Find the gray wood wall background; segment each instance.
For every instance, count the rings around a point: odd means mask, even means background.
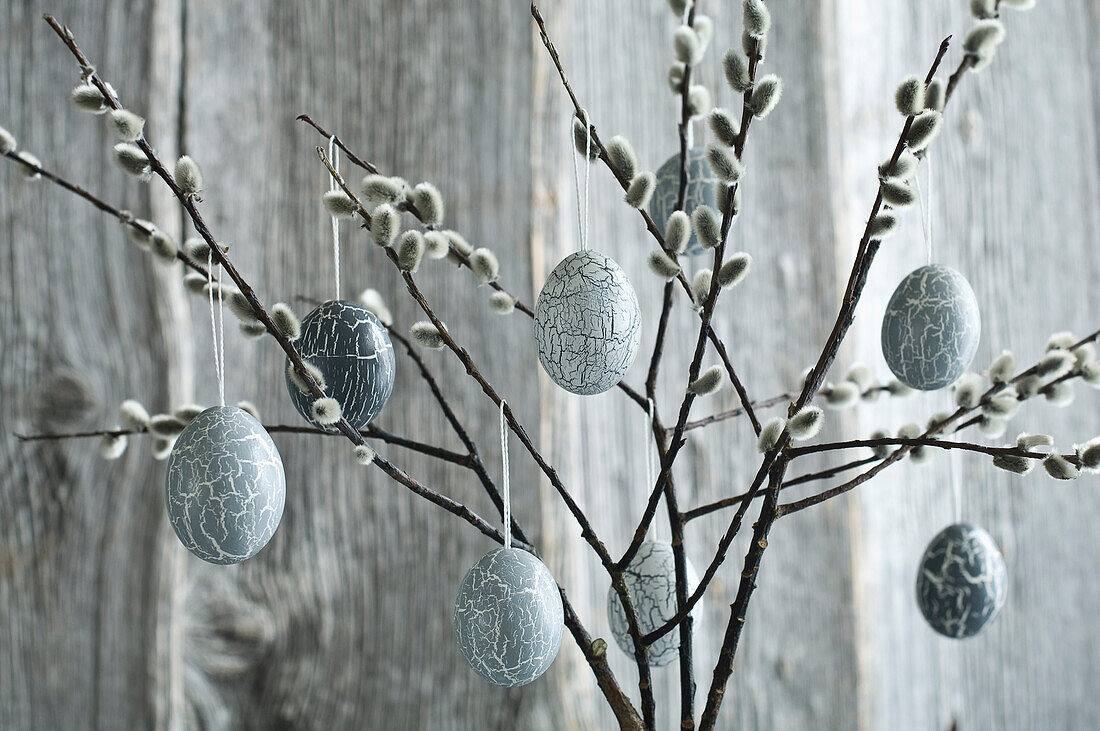
[[[451,606],[461,574],[489,547],[488,540],[354,461],[340,441],[280,436],[289,487],[284,525],[261,556],[234,569],[206,566],[179,547],[163,515],[162,468],[137,444],[117,463],[100,462],[91,443],[20,445],[12,433],[111,426],[119,401],[134,396],[156,409],[215,398],[204,308],[181,291],[178,273],[134,252],[116,223],[48,184],[26,184],[7,163],[0,177],[0,728],[608,728],[613,723],[571,639],[546,677],[520,692],[489,687],[467,670],[451,639]],[[437,182],[448,202],[447,224],[503,254],[503,279],[529,301],[554,262],[577,246],[565,99],[535,36],[525,2],[410,0],[251,2],[244,0],[0,1],[0,121],[48,166],[182,236],[182,217],[161,186],[137,184],[115,169],[105,126],[69,107],[73,62],[39,17],[49,9],[68,24],[128,105],[148,117],[148,135],[167,159],[185,150],[205,169],[207,218],[266,301],[331,294],[331,254],[318,194],[327,187],[313,151],[319,139],[293,118],[308,111],[388,172]],[[985,525],[1004,549],[1012,584],[1004,614],[980,637],[961,643],[940,639],[923,624],[912,597],[916,564],[926,542],[953,517],[949,460],[899,466],[854,494],[778,523],[723,712],[728,728],[1007,729],[1100,727],[1094,679],[1100,674],[1100,547],[1093,524],[1100,497],[1094,476],[1067,484],[995,472],[983,458],[959,458],[964,517]],[[754,275],[725,301],[716,322],[755,397],[791,387],[823,344],[874,188],[874,166],[890,150],[900,125],[890,97],[900,77],[926,69],[941,37],[969,27],[964,0],[772,0],[774,27],[766,67],[786,80],[783,103],[749,138],[744,212],[732,238],[757,259]],[[967,273],[983,306],[984,332],[976,369],[1007,346],[1031,361],[1055,330],[1092,331],[1098,324],[1097,274],[1100,7],[1090,0],[1066,0],[1006,18],[1010,35],[990,70],[967,77],[933,154],[936,258]],[[623,550],[644,500],[639,412],[616,393],[583,400],[553,390],[537,370],[526,319],[492,316],[468,273],[432,264],[420,278],[444,317],[544,446],[614,552]],[[580,97],[605,135],[626,134],[651,170],[675,150],[676,107],[663,81],[675,23],[663,0],[547,0],[543,7]],[[557,498],[528,459],[512,450],[516,504],[593,634],[607,637],[606,582]],[[739,420],[693,436],[677,475],[688,506],[740,491],[756,467],[749,425]],[[604,170],[593,169],[591,243],[622,263],[636,284],[651,344],[660,288],[643,263],[651,244]],[[876,342],[880,312],[899,277],[925,261],[915,212],[879,258],[839,369],[862,359],[887,376]],[[293,423],[276,346],[228,337],[229,396],[256,401],[269,422]],[[357,231],[345,233],[343,291],[377,286],[405,327],[418,317],[387,264]],[[428,440],[452,439],[404,359],[381,425]],[[857,435],[926,418],[949,403],[948,394],[871,404],[831,417],[826,435]],[[1048,431],[1066,446],[1100,432],[1096,393],[1085,389],[1070,410],[1030,403],[1010,429]],[[699,692],[704,693],[740,570],[743,541],[708,593],[697,645]],[[428,355],[495,466],[495,412],[445,351]],[[389,449],[399,465],[488,516],[491,508],[468,475]],[[739,2],[702,0],[717,33],[700,73],[726,104],[718,58],[739,36]],[[683,387],[694,319],[680,301],[662,384],[668,412]],[[703,567],[726,523],[716,516],[693,523],[688,555]],[[663,729],[674,727],[676,670],[656,671]],[[637,694],[632,663],[612,648],[619,680]],[[698,414],[735,403],[726,391],[699,404]]]

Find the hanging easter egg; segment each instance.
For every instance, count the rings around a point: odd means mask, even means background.
[[[325,393],[340,402],[344,418],[357,429],[367,425],[379,414],[392,392],[395,373],[395,360],[392,345],[387,331],[374,314],[361,305],[350,301],[334,300],[321,304],[302,320],[300,338],[296,344],[303,359],[318,368],[323,376]],[[312,420],[311,409],[315,396],[302,390],[292,381],[288,360],[287,387],[297,411],[316,426],[335,432],[335,426],[324,427]]]
[[[975,355],[981,333],[981,319],[975,295],[967,280],[958,272],[948,267],[934,264],[918,268],[903,279],[890,299],[883,320],[881,332],[882,351],[889,368],[901,382],[915,389],[928,391],[943,388],[955,382],[966,370]]]
[[[691,148],[688,152],[688,174],[684,209],[689,215],[700,205],[716,206],[715,188],[718,180],[707,159],[705,148]],[[656,172],[656,185],[649,206],[649,214],[659,227],[663,228],[669,217],[677,208],[680,178],[680,156],[679,152],[668,159]],[[693,230],[686,249],[688,255],[699,254],[704,250]]]
[[[665,542],[645,541],[624,572],[624,579],[637,619],[639,631],[643,636],[659,627],[677,614],[676,579],[674,553],[671,545]],[[634,655],[634,645],[629,633],[625,610],[613,586],[609,591],[607,601],[608,618],[614,639],[621,650],[629,656]],[[679,657],[680,633],[673,629],[648,646],[648,660],[651,665],[661,667],[673,662]],[[698,579],[693,566],[687,562],[687,590],[689,596],[697,587]],[[693,615],[698,614],[699,603],[693,611]]]
[[[624,272],[616,262],[601,253],[589,250],[573,253],[562,260],[548,276],[536,303],[534,323],[534,334],[539,359],[545,371],[562,388],[575,394],[592,395],[607,391],[621,380],[634,361],[640,341],[640,314],[636,295]]]
[[[974,636],[998,613],[1005,601],[1007,589],[1007,573],[1003,557],[990,535],[981,528],[965,522],[949,526],[934,538],[922,557],[916,583],[917,601],[923,615],[934,630],[948,637],[959,639]]]
[[[285,476],[279,452],[263,426],[250,414],[236,407],[217,406],[204,410],[186,426],[177,439],[167,463],[166,478],[166,507],[172,528],[183,545],[197,557],[214,564],[234,564],[251,558],[268,543],[282,520],[285,498]]]
[[[564,613],[560,593],[553,577],[544,564],[531,554],[519,549],[498,548],[489,552],[470,569],[463,580],[455,600],[454,627],[456,641],[467,662],[482,677],[493,684],[510,687],[526,685],[544,673],[556,657],[562,640]]]

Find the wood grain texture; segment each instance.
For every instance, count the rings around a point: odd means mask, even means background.
[[[451,611],[461,577],[492,544],[354,460],[346,442],[277,434],[289,492],[283,524],[266,550],[238,568],[207,567],[177,544],[164,516],[162,470],[139,441],[120,462],[103,464],[90,443],[19,445],[12,432],[113,425],[117,402],[134,395],[155,409],[216,399],[205,304],[181,293],[176,272],[134,252],[115,222],[2,164],[0,171],[0,410],[0,728],[196,728],[592,729],[614,725],[583,659],[568,636],[551,671],[530,687],[509,691],[487,685],[466,666],[452,639]],[[313,149],[324,141],[292,118],[307,111],[387,173],[438,183],[447,203],[446,223],[501,254],[503,280],[530,304],[552,266],[578,247],[567,103],[521,2],[160,0],[147,4],[61,0],[53,6],[131,107],[150,118],[150,138],[166,158],[185,150],[204,166],[207,220],[266,303],[333,296],[331,240],[319,196],[328,185]],[[1084,728],[1100,726],[1100,708],[1088,694],[1098,668],[1095,569],[1100,552],[1091,536],[1092,479],[1053,487],[1041,474],[1017,480],[968,455],[957,462],[964,489],[963,518],[983,525],[1002,546],[1009,569],[1009,602],[985,634],[961,644],[938,638],[922,622],[913,597],[916,565],[926,543],[952,518],[949,461],[899,466],[850,496],[781,522],[774,530],[719,726],[749,729],[860,728]],[[755,257],[754,274],[724,298],[714,322],[753,397],[767,397],[792,386],[825,342],[881,162],[901,125],[889,98],[899,78],[925,68],[942,36],[968,27],[965,2],[771,1],[774,30],[763,70],[785,78],[784,100],[748,137],[744,202],[730,245]],[[1028,360],[1055,330],[1096,328],[1097,140],[1100,88],[1091,73],[1100,14],[1087,0],[1074,0],[1007,17],[1009,39],[991,68],[966,78],[933,154],[937,260],[967,274],[981,302],[984,330],[976,368],[1007,346]],[[616,392],[583,399],[554,389],[537,364],[529,319],[493,316],[469,272],[427,262],[418,278],[439,312],[552,459],[614,554],[622,553],[645,500],[641,413]],[[648,170],[675,151],[678,105],[664,83],[675,22],[663,0],[547,0],[542,7],[576,89],[603,136],[627,135]],[[160,185],[141,186],[116,171],[102,121],[74,112],[65,97],[76,78],[70,59],[25,1],[0,0],[0,121],[49,166],[178,234],[181,216]],[[593,636],[609,638],[605,578],[556,494],[520,450],[512,448],[515,514],[528,528]],[[637,291],[643,318],[642,352],[626,381],[641,384],[659,313],[660,284],[644,265],[652,244],[605,169],[591,169],[591,245],[622,265]],[[675,476],[683,508],[742,491],[758,465],[748,420],[692,432]],[[916,212],[880,255],[839,370],[859,359],[888,375],[877,346],[882,309],[898,279],[924,261]],[[270,342],[238,338],[227,316],[228,399],[255,401],[268,421],[296,422],[282,383],[283,356]],[[377,287],[404,328],[420,317],[387,261],[362,232],[344,225],[342,295]],[[396,386],[379,426],[459,448],[399,351]],[[705,694],[747,545],[743,537],[707,595],[696,635],[696,681]],[[446,351],[426,353],[497,473],[496,412]],[[939,393],[830,415],[825,439],[926,418],[949,400]],[[697,319],[678,293],[659,406],[666,416],[680,405]],[[1094,435],[1096,393],[1083,391],[1074,411],[1029,404],[1017,423],[1052,433],[1064,447]],[[394,451],[396,464],[487,517],[494,510],[468,472]],[[703,0],[717,33],[699,73],[723,106],[739,107],[721,80],[720,53],[740,41],[738,4]],[[721,512],[689,526],[688,556],[703,567],[729,519]],[[679,725],[676,664],[654,671],[661,729]],[[608,651],[622,686],[637,698],[636,668],[612,643]],[[693,417],[737,404],[729,388],[697,402]],[[806,459],[796,473],[829,465]],[[656,533],[669,535],[662,508]]]

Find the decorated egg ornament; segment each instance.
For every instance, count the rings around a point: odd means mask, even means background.
[[[562,388],[575,394],[592,395],[607,391],[621,380],[634,361],[640,341],[640,314],[636,295],[624,272],[615,261],[598,252],[589,250],[574,253],[563,259],[549,275],[540,293],[535,307],[534,334],[539,359],[546,373]]]
[[[251,558],[268,543],[282,520],[285,498],[285,476],[279,452],[265,429],[253,416],[236,407],[216,406],[204,411],[188,424],[177,439],[167,465],[166,480],[166,507],[172,528],[183,545],[197,557],[214,564],[234,564]]]
[[[932,540],[922,557],[916,583],[917,602],[923,615],[932,628],[944,636],[959,639],[975,636],[998,613],[1005,601],[1007,589],[1007,573],[1002,555],[989,534],[981,528],[967,523],[959,523],[947,527]]]
[[[459,589],[454,608],[454,628],[456,641],[467,662],[482,677],[493,684],[509,687],[523,686],[535,680],[549,668],[558,653],[563,633],[563,606],[556,582],[546,566],[530,553],[516,548],[498,548],[489,552],[468,571]]]
[[[357,429],[367,425],[379,414],[392,392],[395,373],[395,358],[389,335],[375,315],[359,304],[350,301],[332,300],[322,304],[302,319],[300,340],[296,343],[302,357],[320,370],[325,382],[325,393],[340,403],[344,418]],[[314,396],[298,388],[290,378],[288,361],[287,389],[298,412],[309,421],[332,432],[337,431],[334,426],[323,427],[312,420],[311,411]]]
[[[693,210],[702,204],[716,207],[716,197],[715,190],[718,180],[707,159],[705,148],[693,148],[688,151],[688,181],[686,189],[684,210],[690,215]],[[649,213],[658,226],[663,228],[669,217],[677,209],[680,175],[680,155],[677,153],[668,159],[656,172],[656,184],[649,208]],[[685,253],[695,256],[704,250],[695,233],[692,231]]]
[[[675,616],[677,609],[675,563],[672,546],[664,542],[647,541],[643,543],[625,571],[624,578],[637,618],[640,633],[644,635],[656,629]],[[624,653],[633,656],[634,646],[629,634],[625,611],[617,594],[613,587],[608,592],[607,607],[610,626],[616,643]],[[674,630],[665,634],[648,647],[648,658],[651,665],[659,667],[670,664],[678,658],[680,634]],[[689,595],[697,588],[698,580],[694,568],[688,562],[687,569]],[[692,614],[698,613],[698,603]]]
[[[981,319],[975,295],[967,280],[958,272],[945,266],[933,264],[918,268],[903,279],[890,299],[883,320],[881,334],[882,351],[889,368],[900,381],[914,389],[929,391],[945,387],[956,381],[966,370],[975,355],[981,333]]]

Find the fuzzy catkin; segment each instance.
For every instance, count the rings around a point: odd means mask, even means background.
[[[73,89],[70,95],[70,100],[74,106],[81,111],[97,114],[104,114],[108,109],[104,95],[98,88],[91,84],[85,83],[77,86]]]
[[[142,180],[147,180],[151,175],[151,166],[148,158],[142,149],[133,143],[123,142],[115,145],[113,151],[116,162],[123,171]]]
[[[649,267],[652,272],[665,281],[670,281],[676,278],[681,271],[681,267],[667,254],[662,250],[652,250],[646,259]]]
[[[799,441],[810,439],[819,434],[824,422],[824,412],[817,406],[807,406],[790,418],[787,425],[792,439]]]
[[[189,272],[183,276],[183,284],[186,290],[192,294],[199,295],[204,294],[204,288],[207,282],[207,278],[203,275],[197,272]]]
[[[499,261],[493,252],[487,248],[482,247],[473,251],[469,258],[471,268],[475,274],[479,284],[483,285],[493,281],[499,278]]]
[[[258,318],[253,307],[244,294],[236,290],[232,290],[227,297],[227,303],[231,311],[243,322],[257,322]]]
[[[157,437],[152,440],[151,449],[151,453],[154,460],[162,461],[168,458],[172,451],[174,444],[174,440],[161,437]]]
[[[364,177],[361,182],[361,191],[365,199],[372,203],[379,204],[394,204],[403,199],[405,195],[403,184],[392,178],[377,174],[371,174]]]
[[[713,37],[714,28],[712,19],[708,15],[696,14],[692,28],[693,27],[704,52]]]
[[[714,108],[708,116],[708,123],[711,130],[717,140],[723,144],[731,147],[735,144],[739,130],[739,123],[736,122],[729,111],[723,108]]]
[[[936,111],[942,112],[946,103],[946,92],[944,83],[939,79],[935,79],[927,85],[925,93],[925,108]]]
[[[291,362],[287,362],[287,374],[293,384],[303,393],[310,393],[311,389],[307,379],[301,375]],[[319,368],[307,360],[302,360],[303,368],[312,380],[323,390],[327,387],[322,373]]]
[[[692,290],[694,302],[696,308],[702,308],[706,300],[709,296],[712,285],[712,270],[705,268],[696,272],[692,282]]]
[[[989,368],[989,377],[991,381],[996,384],[1009,382],[1012,378],[1016,367],[1016,357],[1012,352],[1005,350],[993,360]]]
[[[822,394],[825,398],[827,405],[835,409],[839,409],[848,408],[858,402],[861,395],[859,389],[854,383],[848,382],[842,382],[837,384],[833,384],[822,390]]]
[[[891,445],[880,445],[871,447],[873,455],[877,458],[882,459],[888,456],[891,451]],[[887,430],[881,429],[877,429],[870,434],[869,439],[873,440],[890,439],[890,434]]]
[[[1100,438],[1095,438],[1075,448],[1075,451],[1083,469],[1094,471],[1100,470]]]
[[[125,452],[128,444],[127,436],[123,434],[107,434],[102,437],[98,449],[100,457],[106,460],[111,461],[119,459]]]
[[[288,304],[280,302],[273,305],[270,311],[271,318],[277,330],[289,341],[293,342],[299,339],[301,335],[301,325],[300,321],[292,309]]]
[[[375,208],[372,214],[370,226],[371,235],[376,244],[383,247],[389,247],[396,238],[400,227],[400,217],[396,210],[389,204],[381,204]]]
[[[759,452],[764,453],[772,450],[777,444],[787,425],[786,419],[779,417],[774,417],[762,425],[760,434],[758,438],[757,447]]]
[[[613,169],[618,177],[623,180],[629,181],[634,178],[638,164],[636,155],[628,140],[624,136],[616,135],[606,145],[607,152]]]
[[[1050,351],[1036,364],[1034,373],[1041,378],[1047,378],[1051,379],[1061,377],[1070,371],[1076,363],[1076,358],[1071,352],[1060,348],[1056,348]]]
[[[333,190],[325,192],[322,196],[322,203],[330,215],[339,218],[350,218],[357,212],[358,207],[355,201],[342,190]]]
[[[750,271],[753,261],[752,256],[745,252],[737,252],[720,267],[717,277],[718,285],[725,289],[732,288],[745,279]]]
[[[701,246],[705,249],[710,249],[717,246],[721,238],[721,222],[719,212],[707,205],[700,205],[692,212],[691,221],[692,227]]]
[[[195,404],[185,404],[178,407],[173,411],[173,415],[187,424],[193,420],[205,410],[202,406]]]
[[[424,254],[430,259],[438,260],[446,257],[450,252],[449,238],[441,232],[437,231],[429,231],[424,233]]]
[[[688,107],[691,118],[698,117],[704,115],[709,112],[713,105],[711,95],[707,87],[697,83],[689,88],[688,101]]]
[[[709,143],[706,148],[708,161],[713,171],[719,178],[727,183],[737,183],[745,171],[741,162],[731,150],[722,144]]]
[[[375,315],[384,326],[391,326],[393,323],[393,316],[380,293],[375,288],[367,288],[358,296],[358,302]]]
[[[898,209],[903,209],[914,205],[918,199],[915,189],[906,183],[901,181],[888,180],[882,182],[881,187],[882,196],[884,201],[891,206]]]
[[[579,115],[574,117],[573,122],[573,126],[574,146],[578,153],[583,156],[587,154],[587,158],[592,161],[599,159],[599,153],[598,149],[590,135],[590,127],[584,122]]]
[[[172,263],[177,259],[178,247],[174,239],[162,230],[156,229],[150,237],[150,249],[152,253],[164,262],[168,263]]]
[[[925,85],[922,79],[914,74],[907,77],[900,83],[895,92],[895,104],[899,112],[904,116],[914,116],[921,113],[925,107]]]
[[[109,126],[117,139],[122,142],[132,142],[142,137],[145,121],[142,117],[128,110],[121,109],[111,111],[108,117]]]
[[[1049,475],[1055,479],[1062,480],[1069,480],[1076,479],[1079,474],[1079,469],[1061,455],[1055,453],[1049,455],[1043,459],[1043,466]]]
[[[363,466],[367,466],[373,462],[376,455],[375,451],[369,446],[365,444],[355,445],[353,453],[357,463]]]
[[[415,186],[410,195],[411,200],[415,206],[422,222],[428,226],[438,226],[444,218],[444,204],[441,194],[435,186],[427,182],[421,182]]]
[[[963,42],[963,51],[981,57],[989,56],[1004,39],[1005,35],[1005,28],[999,20],[993,19],[979,20],[968,33]]]
[[[638,209],[645,207],[649,203],[656,186],[656,179],[654,173],[650,171],[644,171],[635,175],[629,185],[624,197],[625,202],[632,207]]]
[[[996,467],[1000,469],[1022,475],[1028,474],[1035,465],[1035,460],[1015,455],[1004,454],[996,455],[992,458],[992,464]]]
[[[750,95],[749,106],[756,118],[764,118],[775,108],[782,94],[782,80],[774,74],[768,74],[756,82]]]
[[[417,321],[410,327],[410,334],[414,341],[424,347],[431,349],[441,349],[445,347],[446,343],[438,328],[432,323],[428,321]]]
[[[867,228],[870,239],[877,240],[883,240],[896,232],[899,226],[899,220],[896,214],[889,211],[880,211],[869,223]]]
[[[17,139],[6,129],[0,126],[0,154],[7,154],[13,152],[17,149]]]
[[[726,80],[733,92],[741,93],[749,89],[752,83],[749,72],[749,62],[746,55],[735,49],[729,49],[723,57],[723,68]]]
[[[504,315],[512,313],[515,309],[517,299],[507,292],[501,291],[495,291],[489,297],[489,305],[491,310],[497,314]]]
[[[238,330],[246,337],[252,339],[257,339],[263,337],[267,332],[266,326],[262,322],[256,321],[242,321],[238,323]]]
[[[691,229],[691,223],[687,214],[683,211],[678,210],[673,212],[668,218],[665,229],[665,244],[668,249],[680,253],[684,252],[690,239]]]
[[[674,62],[669,68],[667,78],[669,87],[673,94],[680,95],[683,90],[683,81],[686,70],[685,64],[678,62]]]
[[[158,414],[151,417],[147,427],[150,432],[157,436],[168,438],[174,438],[182,432],[186,425],[182,420],[174,416],[167,414]]]
[[[755,38],[760,38],[766,36],[771,26],[771,16],[763,0],[743,0],[743,24],[744,32]]]
[[[426,248],[424,236],[418,231],[412,230],[403,233],[398,241],[397,250],[398,265],[401,270],[414,273],[418,270]]]
[[[903,149],[896,160],[892,165],[889,159],[879,166],[879,174],[881,178],[899,181],[906,181],[912,179],[916,172],[918,161],[916,157],[907,149]]]
[[[38,157],[27,151],[19,151],[16,155],[17,159],[24,163],[20,168],[20,172],[24,179],[31,181],[37,180],[41,178],[40,167],[41,169],[41,162]]]
[[[325,397],[314,400],[311,406],[311,413],[314,421],[321,425],[328,426],[338,423],[342,417],[342,408],[339,402],[334,398],[328,397]]]
[[[724,379],[724,374],[720,366],[715,365],[710,367],[688,386],[688,391],[694,395],[699,396],[708,395],[717,391],[722,387]]]
[[[910,151],[916,152],[927,148],[940,131],[942,116],[938,111],[927,110],[913,118],[909,131],[906,137],[906,144]]]
[[[699,62],[703,57],[704,46],[695,30],[689,26],[683,25],[676,30],[673,36],[673,46],[676,57],[681,63],[693,65]]]
[[[184,155],[178,158],[174,168],[174,178],[177,185],[184,194],[192,195],[201,191],[203,186],[203,181],[201,171],[197,163],[190,156]]]
[[[147,428],[150,420],[150,415],[143,405],[138,401],[131,399],[127,399],[120,404],[119,411],[119,415],[120,421],[124,427],[136,431],[141,431]]]

